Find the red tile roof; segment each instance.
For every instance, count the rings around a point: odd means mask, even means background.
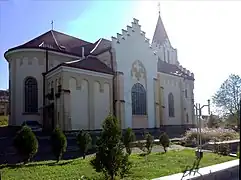
[[[193,80],[194,80],[194,78],[188,74],[187,74],[183,71],[176,65],[172,64],[170,64],[161,60],[158,60],[157,69],[158,72],[160,72],[176,76],[182,77],[186,79]]]
[[[88,70],[93,71],[109,74],[113,74],[113,73],[112,69],[102,62],[97,58],[93,56],[87,56],[85,59],[81,60],[80,60],[69,62],[62,63],[61,66],[66,66],[75,68]]]
[[[51,69],[46,73],[44,73],[45,75],[53,71],[59,67],[63,66],[70,67],[74,68],[87,70],[92,71],[99,72],[107,74],[114,74],[112,69],[102,62],[97,58],[93,56],[90,55],[85,58],[81,60],[78,60],[67,62],[62,63]]]
[[[110,49],[111,47],[111,41],[110,41],[106,39],[102,38],[97,41],[96,42],[95,44],[97,45],[92,49],[91,54],[96,55],[97,55],[105,51]]]
[[[82,47],[84,47],[84,55],[87,56],[91,54],[93,55],[97,55],[111,48],[111,41],[107,40],[108,39],[101,38],[94,43],[88,42],[72,36],[53,30],[51,30],[19,46],[9,49],[6,53],[10,51],[15,49],[28,48],[36,48],[49,49],[55,51],[80,57],[82,57]],[[92,57],[87,57],[86,59],[76,62],[64,63],[60,65],[63,65],[83,69],[91,70],[106,73],[113,73],[111,69],[103,63],[96,58]],[[178,68],[178,66],[163,62],[160,63],[162,64],[158,64],[158,72],[168,73],[167,74],[179,76],[194,80],[194,78],[185,73]],[[159,16],[153,40],[163,41],[168,38],[162,21]]]
[[[77,38],[60,32],[52,30],[49,31],[21,45],[8,50],[9,51],[16,49],[25,48],[47,48],[56,51],[77,56],[82,56],[82,51],[81,47],[84,46],[86,46],[86,50],[91,49],[92,51],[93,46],[95,45],[91,43]],[[88,53],[88,51],[85,52]]]

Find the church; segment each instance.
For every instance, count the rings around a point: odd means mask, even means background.
[[[134,18],[131,24],[109,39],[100,38],[95,42],[90,42],[53,30],[51,30],[21,45],[12,48],[6,51],[4,55],[9,65],[9,96],[10,100],[9,105],[9,125],[20,125],[27,120],[32,120],[37,121],[42,124],[44,129],[52,129],[57,126],[66,131],[73,131],[82,129],[89,130],[100,130],[104,119],[110,114],[115,116],[119,119],[122,129],[130,127],[134,129],[147,128],[158,128],[164,126],[189,126],[195,124],[194,117],[194,74],[179,64],[177,56],[177,49],[173,48],[170,42],[162,20],[159,14],[155,31],[151,42],[146,36],[138,20]]]

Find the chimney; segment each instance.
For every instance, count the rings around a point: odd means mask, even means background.
[[[84,59],[85,58],[84,51],[84,47],[82,47],[82,58]]]

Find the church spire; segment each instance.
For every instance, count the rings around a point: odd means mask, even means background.
[[[160,3],[158,3],[158,9],[159,7],[158,12],[159,13],[158,20],[156,26],[156,28],[153,36],[152,43],[154,42],[158,44],[162,44],[167,40],[169,41],[166,31],[164,27],[164,25],[161,18],[160,13]]]

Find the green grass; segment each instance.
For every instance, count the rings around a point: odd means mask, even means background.
[[[53,164],[53,161],[40,162],[36,163],[31,163],[25,166],[1,167],[2,179],[7,180],[40,180],[44,179],[49,180],[67,180],[80,179],[82,175],[91,179],[101,179],[102,175],[95,172],[92,168],[89,163],[90,157],[86,159],[76,159],[72,160],[62,161],[57,165]],[[194,150],[186,150],[188,149],[180,151],[169,151],[165,154],[159,153],[153,153],[148,156],[146,162],[145,158],[137,154],[131,155],[130,159],[133,163],[133,166],[129,175],[124,179],[129,180],[133,180],[150,179],[168,175],[181,172],[188,166],[192,166],[195,156]],[[200,167],[202,167],[224,162],[236,159],[228,156],[220,156],[216,154],[210,153],[204,153],[204,158],[201,160]]]
[[[0,116],[0,127],[5,126],[9,125],[8,124],[8,116]]]

